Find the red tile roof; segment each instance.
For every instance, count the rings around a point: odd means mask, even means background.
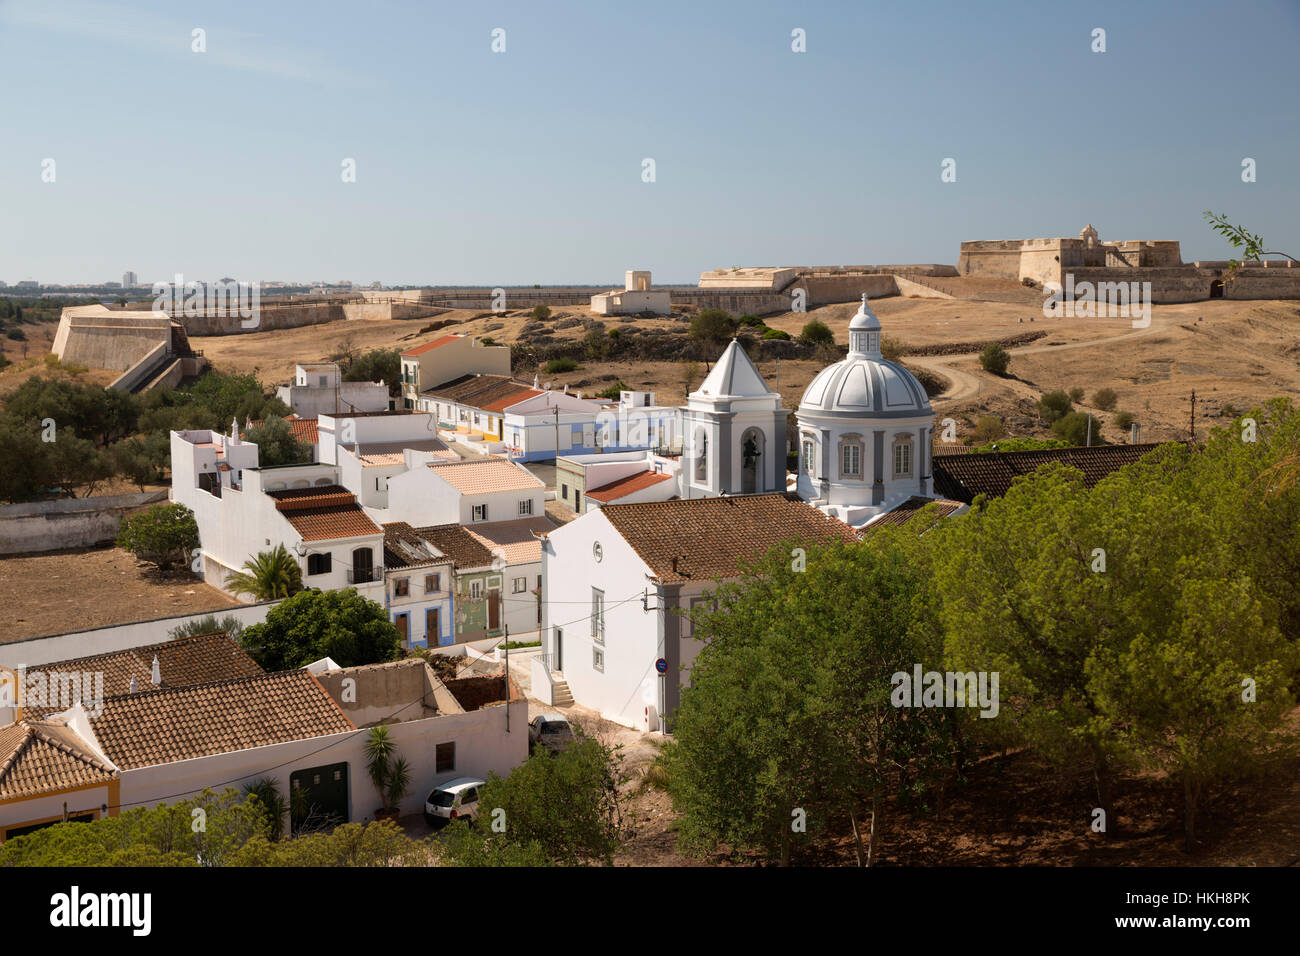
[[[416,357],[454,341],[463,338],[463,336],[453,335],[444,335],[415,347],[409,350],[405,350],[400,354],[404,357]]]
[[[935,499],[918,496],[913,496],[891,510],[872,521],[860,531],[864,535],[884,525],[902,526],[907,524],[925,508],[933,503],[936,507],[936,520],[949,516],[966,505],[962,502],[945,499]]]
[[[149,690],[105,699],[101,716],[90,718],[91,728],[105,753],[122,771],[351,731],[357,728],[312,674],[304,669],[171,689]]]
[[[1152,443],[1129,445],[1108,445],[1019,451],[936,455],[933,460],[934,491],[946,498],[969,504],[979,493],[997,497],[1004,495],[1017,477],[1031,474],[1041,466],[1054,462],[1073,467],[1083,472],[1085,487],[1091,487],[1111,473],[1138,460],[1160,445]]]
[[[506,408],[545,393],[542,390],[527,388],[481,406],[482,411],[493,412],[503,412]]]
[[[24,720],[0,729],[0,801],[36,796],[41,794],[105,783],[116,776],[116,772],[101,759],[75,732],[60,721]]]
[[[859,540],[852,528],[805,503],[796,494],[766,494],[606,505],[601,512],[663,583],[722,580],[738,576],[741,562],[762,558],[773,546],[786,541],[841,541],[854,544]]]
[[[663,482],[671,480],[672,476],[665,474],[645,471],[622,478],[586,492],[586,497],[601,502],[609,502]]]
[[[318,421],[317,417],[307,418],[301,418],[295,415],[285,419],[289,426],[290,434],[300,441],[314,445],[319,443],[318,432]],[[265,423],[265,419],[249,421],[248,425],[254,428],[259,427]],[[243,429],[240,436],[245,437],[247,429]]]
[[[266,493],[276,501],[276,507],[298,532],[304,541],[333,539],[382,534],[382,530],[356,502],[355,495],[340,486],[331,485],[309,488],[283,490]]]

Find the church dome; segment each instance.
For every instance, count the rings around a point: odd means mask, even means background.
[[[799,414],[845,416],[863,418],[899,418],[933,414],[927,395],[916,377],[899,364],[885,360],[880,351],[880,323],[870,308],[864,293],[861,306],[850,323],[850,351],[845,359],[822,370],[804,391],[799,408]]]

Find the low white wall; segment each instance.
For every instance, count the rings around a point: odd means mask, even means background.
[[[125,514],[144,505],[167,500],[166,490],[138,494],[20,503],[0,507],[0,555],[13,555],[91,546],[115,539]]]
[[[230,615],[245,626],[262,622],[278,601],[192,613],[184,615],[130,623],[89,630],[38,637],[0,644],[0,665],[8,667],[33,666],[167,641],[169,631],[189,621],[212,615],[219,620]]]
[[[548,705],[554,705],[553,686],[550,670],[540,653],[532,657],[529,663],[531,684],[530,696]]]

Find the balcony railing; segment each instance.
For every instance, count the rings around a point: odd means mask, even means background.
[[[374,582],[383,580],[385,572],[384,567],[374,567],[369,569],[361,568],[348,570],[347,575],[348,584],[361,584]]]

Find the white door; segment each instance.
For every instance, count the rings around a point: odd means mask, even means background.
[[[587,423],[583,425],[582,434],[582,444],[584,448],[589,448],[594,446],[594,423]]]

